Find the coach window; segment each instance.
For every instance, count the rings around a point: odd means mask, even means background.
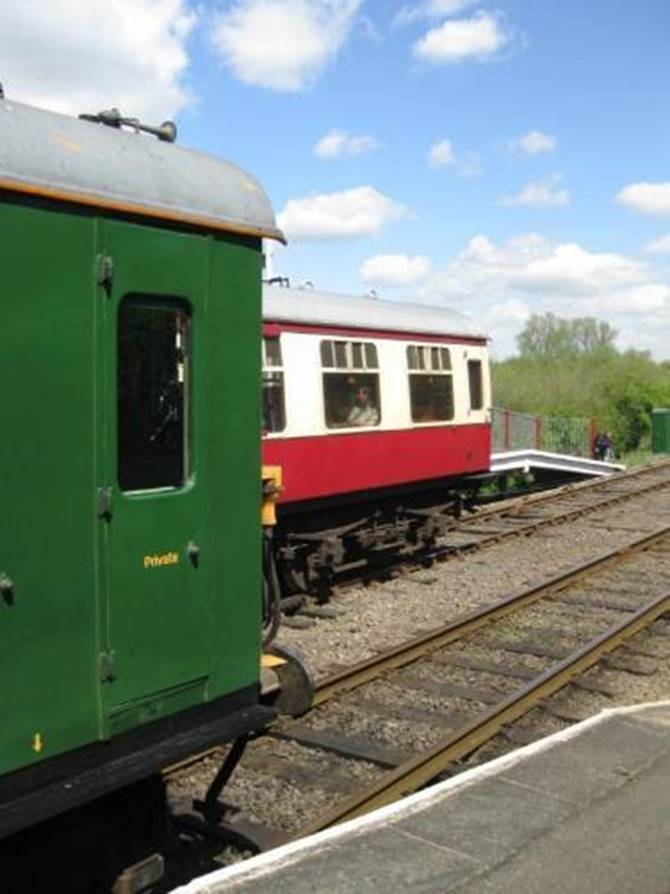
[[[188,457],[190,316],[186,308],[174,302],[158,302],[138,296],[128,296],[121,302],[118,318],[117,396],[117,445],[119,486],[124,491],[131,491],[184,486],[188,474]]]
[[[280,337],[264,337],[262,343],[262,427],[264,433],[274,433],[283,431],[286,425],[284,390],[284,379]]]
[[[370,427],[379,425],[381,417],[378,364],[376,345],[357,341],[329,340],[322,341],[320,347],[322,370],[326,426],[330,428]]]
[[[416,423],[423,423],[450,420],[454,417],[453,382],[449,348],[418,345],[409,345],[407,351],[412,421]]]
[[[481,410],[483,406],[482,364],[480,360],[467,360],[470,401],[470,408],[473,410]]]

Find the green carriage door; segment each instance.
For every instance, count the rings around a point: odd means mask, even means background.
[[[204,700],[209,667],[206,637],[207,556],[200,552],[204,539],[206,472],[199,460],[202,431],[199,379],[203,368],[199,332],[205,318],[206,239],[120,223],[105,224],[105,249],[111,261],[112,283],[104,332],[107,354],[104,387],[107,395],[104,428],[107,491],[101,493],[100,515],[104,541],[102,553],[107,597],[107,654],[102,657],[110,669],[103,691],[114,732]]]

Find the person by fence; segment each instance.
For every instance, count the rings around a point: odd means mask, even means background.
[[[596,460],[603,461],[614,461],[614,446],[611,432],[604,433],[599,431],[594,439],[593,448],[593,455]]]

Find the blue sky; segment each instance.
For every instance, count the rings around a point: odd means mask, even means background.
[[[473,315],[490,332],[499,357],[514,351],[514,338],[530,313],[550,310],[561,316],[593,315],[611,322],[620,332],[620,345],[650,349],[657,358],[670,358],[670,3],[665,0],[481,0],[238,0],[234,2],[154,0],[26,0],[17,8],[0,9],[0,80],[14,98],[65,111],[90,111],[113,105],[152,122],[175,116],[181,143],[228,157],[254,173],[267,189],[290,245],[273,253],[273,272],[323,289],[446,304]]]

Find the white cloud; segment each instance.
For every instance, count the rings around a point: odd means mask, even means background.
[[[315,195],[299,199],[290,199],[278,217],[278,224],[290,241],[341,239],[375,235],[388,223],[395,220],[408,219],[411,215],[408,209],[368,185],[335,193]]]
[[[657,314],[649,314],[645,319],[645,329],[632,326],[621,329],[618,341],[621,346],[625,349],[643,350],[648,351],[656,358],[660,360],[670,360],[667,348],[668,338],[670,334],[670,307],[666,312]]]
[[[409,256],[405,254],[386,254],[384,255],[377,255],[367,259],[363,264],[360,271],[360,276],[364,282],[372,285],[403,286],[417,283],[426,279],[432,271],[432,266],[429,258],[422,256]]]
[[[607,320],[622,332],[622,343],[651,348],[659,358],[670,355],[670,284],[654,269],[623,255],[611,252],[594,252],[576,243],[557,243],[531,232],[496,245],[483,233],[473,237],[461,253],[425,281],[418,289],[418,297],[428,302],[453,306],[472,315],[493,336],[493,347],[499,357],[515,350],[515,338],[529,314],[552,312],[564,318],[589,315]]]
[[[479,153],[472,150],[467,150],[457,154],[454,150],[452,143],[444,137],[429,148],[427,159],[429,167],[434,168],[451,167],[461,176],[476,176],[484,172]]]
[[[447,17],[458,13],[475,4],[478,0],[425,0],[421,2],[403,6],[392,20],[395,25],[402,25],[410,23],[418,19]]]
[[[482,163],[482,158],[480,154],[472,149],[466,149],[465,152],[460,152],[456,159],[456,172],[462,177],[477,177],[484,172],[484,166]]]
[[[510,273],[510,281],[524,289],[579,296],[580,295],[597,293],[603,290],[636,284],[642,281],[645,275],[642,265],[624,256],[613,253],[591,253],[574,242],[556,245],[531,259],[518,270]]]
[[[341,130],[332,129],[319,140],[314,147],[314,154],[323,159],[333,159],[345,156],[356,156],[372,150],[378,147],[378,142],[374,137],[367,135],[353,135]]]
[[[532,205],[546,207],[564,207],[570,204],[570,196],[568,190],[560,187],[562,175],[557,172],[542,179],[528,183],[517,195],[503,197],[500,203],[507,206]]]
[[[435,64],[454,64],[470,58],[481,60],[491,56],[508,43],[509,38],[502,29],[497,17],[487,12],[482,12],[469,19],[448,20],[441,25],[430,30],[413,45],[413,52],[416,57],[424,61]]]
[[[585,303],[586,312],[592,315],[602,315],[614,313],[631,313],[644,315],[666,309],[670,310],[670,286],[660,283],[648,283],[629,290],[621,290],[599,295],[589,300]]]
[[[533,130],[525,134],[517,140],[512,143],[513,147],[517,148],[528,155],[533,155],[553,152],[556,146],[557,141],[555,135],[545,134],[537,130]]]
[[[641,183],[630,184],[623,188],[617,195],[615,201],[635,211],[646,214],[657,215],[670,215],[670,182],[639,182]]]
[[[437,168],[454,165],[456,161],[456,157],[451,142],[445,138],[432,145],[428,153],[428,166]]]
[[[348,35],[363,0],[237,0],[230,9],[215,16],[212,38],[213,45],[223,62],[238,79],[246,83],[279,91],[300,91],[313,83],[339,51]]]
[[[435,17],[454,15],[468,7],[473,5],[479,0],[428,0],[423,5],[427,15]]]
[[[530,233],[510,239],[500,247],[496,247],[485,235],[479,235],[472,238],[458,260],[458,270],[482,271],[505,284],[524,291],[557,294],[572,298],[584,295],[594,295],[606,290],[641,285],[650,276],[644,265],[625,256],[614,253],[600,253],[592,252],[575,243],[555,243],[537,234]]]
[[[157,124],[186,106],[191,98],[183,80],[189,61],[186,46],[188,36],[197,19],[190,0],[23,0],[19,3],[0,3],[0,54],[5,92],[8,98],[71,114],[94,112],[116,105],[124,114]]]
[[[457,172],[464,177],[477,176],[484,173],[484,168],[482,163],[480,154],[473,150],[467,150],[459,154],[457,161]]]
[[[523,324],[531,314],[530,306],[523,301],[514,298],[510,298],[492,306],[486,315],[488,323],[492,328],[492,332],[499,326],[511,324]]]
[[[670,254],[670,232],[652,241],[644,246],[644,251],[653,254]]]

